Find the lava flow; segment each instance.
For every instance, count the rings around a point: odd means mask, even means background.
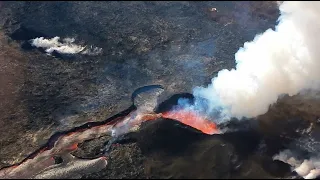
[[[118,135],[126,134],[138,127],[144,122],[157,119],[161,117],[175,120],[199,130],[206,134],[215,134],[219,133],[218,129],[215,123],[209,121],[198,113],[191,111],[182,110],[176,111],[171,111],[157,114],[151,113],[140,113],[132,118],[132,114],[136,111],[132,110],[131,113],[120,115],[101,123],[94,123],[90,122],[80,127],[75,128],[66,132],[60,132],[52,136],[44,146],[30,155],[21,162],[0,170],[0,178],[23,178],[46,177],[64,177],[68,176],[72,177],[74,173],[81,173],[76,170],[84,171],[80,169],[86,167],[96,167],[92,170],[102,170],[108,162],[103,158],[98,158],[90,160],[82,160],[71,155],[70,153],[78,149],[78,144],[88,140],[98,138],[106,135],[113,136],[115,131],[117,136]],[[55,164],[53,157],[55,156],[60,156],[65,163],[59,164]],[[66,164],[71,167],[63,169]],[[55,168],[60,171],[57,172],[50,168]],[[77,162],[81,162],[81,164],[74,164]]]
[[[173,110],[175,111],[171,111],[162,113],[162,117],[164,118],[173,119],[178,121],[186,125],[188,125],[196,129],[197,129],[206,134],[212,135],[213,134],[217,134],[220,132],[219,131],[216,124],[215,123],[210,121],[201,115],[196,112],[187,110]]]

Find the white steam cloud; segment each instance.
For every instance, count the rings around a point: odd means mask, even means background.
[[[201,87],[195,88],[193,93],[196,98],[196,104],[197,108],[211,114],[217,111],[220,113],[220,121],[226,118],[235,117],[240,118],[245,117],[250,118],[267,112],[270,105],[276,102],[279,96],[285,94],[294,95],[305,89],[317,89],[320,84],[320,58],[320,52],[318,48],[320,47],[320,2],[315,1],[309,2],[305,1],[301,2],[297,1],[293,2],[288,1],[284,1],[279,7],[281,14],[278,25],[276,26],[275,30],[269,29],[262,34],[256,36],[252,42],[246,42],[235,55],[237,65],[235,69],[229,70],[225,69],[220,71],[217,77],[212,79],[212,84],[205,88]]]
[[[40,48],[44,48],[47,53],[51,54],[55,51],[61,54],[79,54],[94,55],[98,55],[102,53],[102,49],[97,47],[90,46],[90,47],[78,45],[74,43],[76,39],[72,38],[64,38],[61,43],[60,41],[60,37],[55,37],[50,39],[46,39],[42,37],[41,37],[30,40],[31,44],[31,45]]]
[[[309,159],[299,160],[301,159],[297,158],[295,154],[289,150],[285,150],[274,156],[273,159],[278,160],[279,160],[288,164],[292,167],[294,171],[305,179],[313,179],[317,178],[320,174],[320,159],[317,157],[312,157]]]

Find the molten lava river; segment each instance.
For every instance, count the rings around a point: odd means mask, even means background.
[[[67,132],[62,132],[52,136],[45,145],[20,162],[11,166],[0,169],[0,179],[5,178],[3,179],[11,178],[15,179],[20,178],[26,179],[27,178],[69,178],[73,177],[77,174],[95,172],[104,168],[107,164],[106,157],[102,157],[93,159],[83,159],[75,157],[70,153],[78,149],[78,144],[88,140],[98,138],[105,135],[113,136],[113,132],[118,132],[117,135],[128,133],[133,127],[138,126],[145,121],[154,120],[162,117],[166,119],[171,119],[179,121],[184,124],[192,127],[206,134],[211,134],[209,135],[220,133],[215,123],[208,120],[203,116],[196,112],[184,110],[176,110],[157,114],[152,113],[140,114],[132,119],[130,114],[112,119],[102,123],[98,122],[93,123],[89,122],[81,127],[75,128]],[[56,164],[54,158],[56,156],[63,158],[63,163],[59,164]]]

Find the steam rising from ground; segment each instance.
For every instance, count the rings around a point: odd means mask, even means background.
[[[61,43],[60,41],[60,37],[55,37],[50,39],[46,39],[42,37],[41,37],[30,40],[31,44],[36,47],[44,48],[47,53],[51,54],[55,51],[62,54],[80,54],[93,55],[97,55],[102,53],[102,49],[97,47],[90,46],[90,47],[78,45],[74,43],[76,39],[72,38],[64,38]]]
[[[297,155],[293,152],[289,150],[285,150],[274,156],[273,159],[279,160],[284,162],[292,166],[293,170],[298,174],[306,179],[314,179],[320,175],[320,162],[319,157],[312,157],[308,159],[301,160],[301,158],[297,157]]]
[[[309,127],[305,128],[306,129],[296,130],[301,132],[302,136],[298,138],[293,138],[282,136],[283,138],[287,138],[293,141],[288,145],[289,149],[284,150],[280,152],[277,155],[273,156],[273,159],[279,160],[288,164],[293,168],[291,169],[301,176],[306,179],[314,179],[320,176],[320,160],[319,151],[320,147],[319,136],[315,126],[311,123]]]
[[[212,83],[207,87],[199,87],[195,88],[193,93],[196,98],[194,108],[200,111],[203,111],[209,115],[215,115],[217,121],[223,121],[232,117],[242,118],[243,117],[254,117],[261,114],[266,113],[270,105],[276,102],[279,96],[285,94],[293,95],[297,94],[304,89],[315,89],[319,87],[319,81],[320,73],[319,69],[320,65],[319,57],[320,37],[318,35],[320,28],[320,2],[293,2],[285,1],[279,7],[281,14],[279,18],[279,23],[274,30],[269,29],[262,34],[256,36],[252,42],[246,42],[235,55],[237,65],[235,69],[229,70],[225,69],[220,71],[217,77],[212,79]]]

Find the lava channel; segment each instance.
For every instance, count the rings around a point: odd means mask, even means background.
[[[0,178],[26,178],[41,177],[52,171],[43,171],[46,169],[55,167],[59,169],[60,167],[59,173],[68,174],[69,169],[62,171],[59,164],[54,165],[55,163],[53,158],[54,156],[67,157],[73,157],[64,159],[70,166],[72,165],[74,169],[80,169],[74,165],[74,162],[78,162],[78,158],[74,158],[70,153],[78,149],[78,144],[88,140],[98,138],[105,135],[109,135],[112,136],[112,131],[119,131],[120,134],[124,134],[130,132],[133,127],[139,126],[144,122],[157,119],[161,117],[179,121],[184,124],[199,130],[206,134],[215,134],[219,133],[216,124],[208,120],[204,117],[197,113],[192,111],[181,110],[179,111],[173,111],[156,114],[151,113],[149,114],[140,114],[133,119],[131,119],[130,113],[125,116],[120,116],[111,121],[107,121],[102,123],[89,123],[80,127],[78,127],[66,132],[60,132],[52,136],[48,141],[45,146],[36,151],[19,163],[0,169]],[[99,159],[87,160],[82,160],[81,163],[88,163],[84,166],[91,166],[93,162],[97,162],[101,170],[107,162],[103,158],[102,160],[98,158]]]

